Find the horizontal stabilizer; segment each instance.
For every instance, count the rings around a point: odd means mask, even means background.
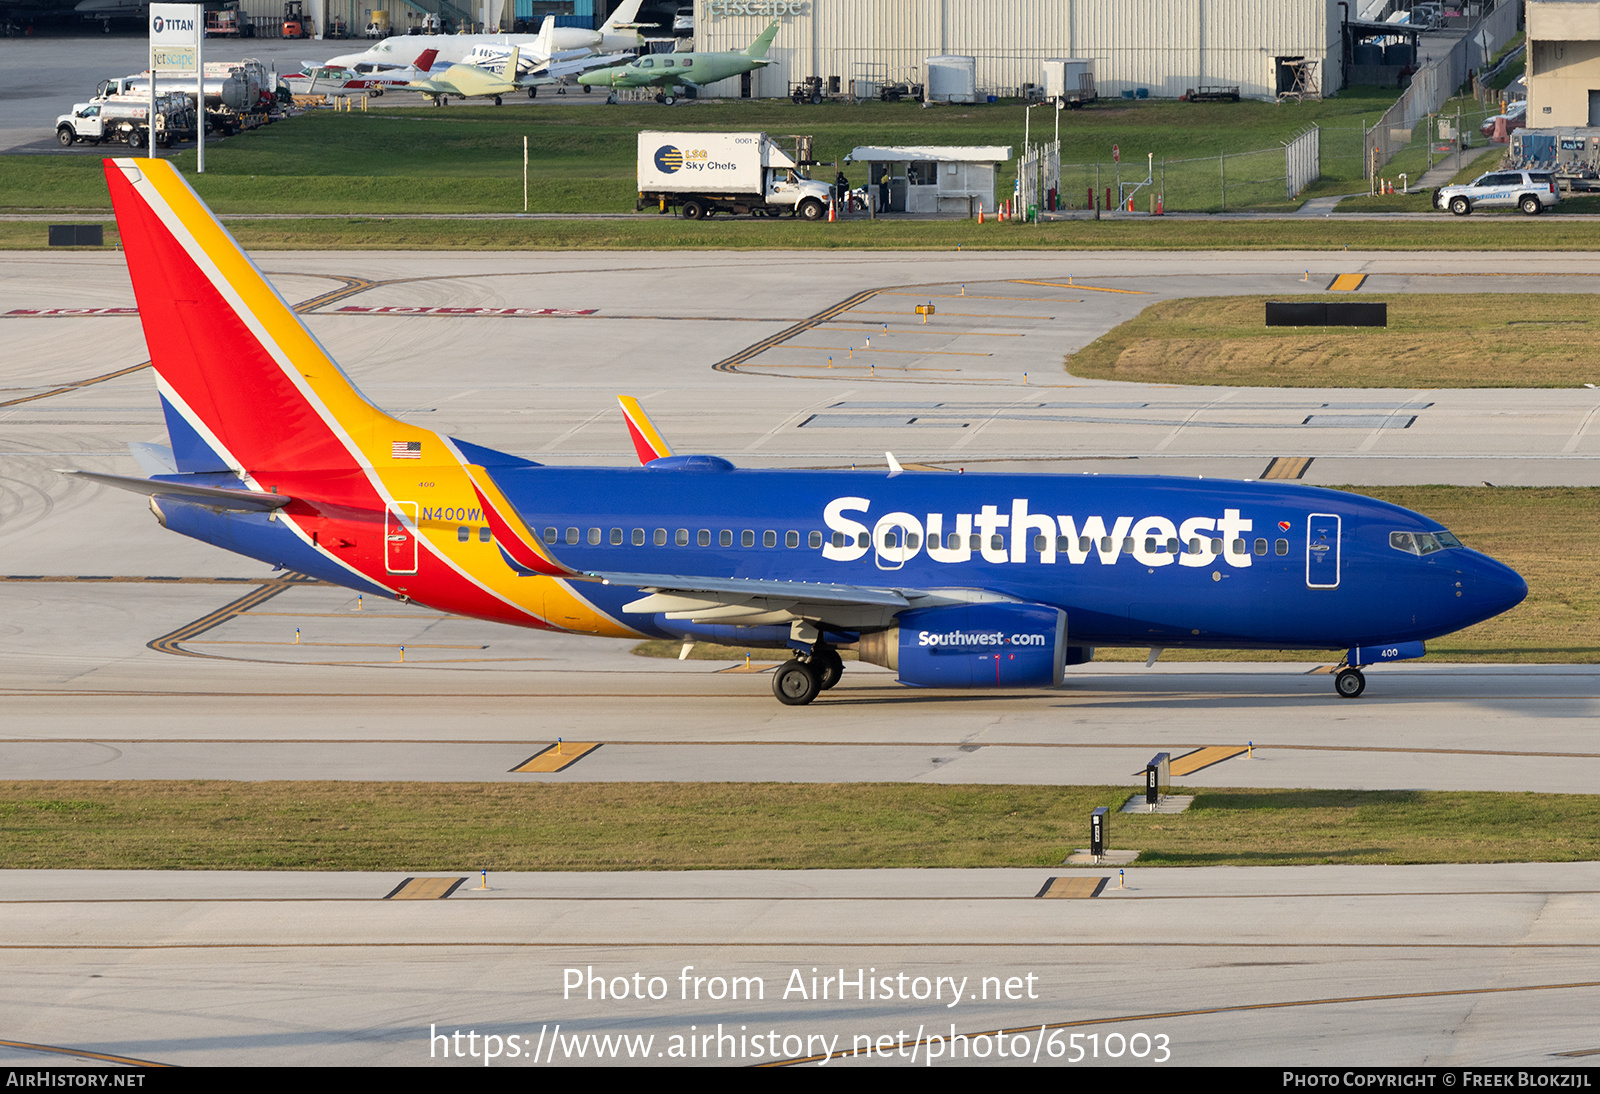
[[[258,512],[275,510],[288,505],[293,499],[287,495],[163,480],[123,476],[84,471],[58,469],[58,473],[84,478],[121,489],[153,496],[176,496],[203,502],[216,508]]]

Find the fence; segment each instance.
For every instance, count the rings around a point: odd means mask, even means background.
[[[1018,161],[1022,195],[1045,192],[1030,180],[1054,167],[1059,187],[1058,206],[1063,209],[1087,209],[1091,190],[1095,195],[1094,204],[1102,208],[1123,206],[1133,196],[1142,210],[1151,195],[1160,195],[1167,211],[1215,212],[1284,204],[1322,175],[1327,148],[1331,146],[1345,163],[1344,175],[1360,178],[1361,137],[1365,127],[1325,130],[1312,126],[1274,148],[1179,159],[1146,158],[1146,171],[1139,171],[1137,162],[1051,164],[1050,145],[1038,146],[1046,163],[1037,168],[1026,152]]]
[[[1369,180],[1404,147],[1411,142],[1413,128],[1426,116],[1435,112],[1467,81],[1468,73],[1482,71],[1496,51],[1516,34],[1518,0],[1500,0],[1493,11],[1479,19],[1445,55],[1436,59],[1424,58],[1425,63],[1413,76],[1410,84],[1394,105],[1383,115],[1367,134],[1365,160]]]

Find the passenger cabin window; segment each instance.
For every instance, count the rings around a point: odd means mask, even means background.
[[[689,530],[680,528],[675,532],[675,541],[677,546],[686,546],[690,543],[689,536]]]
[[[1268,544],[1266,539],[1262,538],[1258,538],[1255,542],[1254,547],[1254,553],[1258,556],[1266,556],[1268,549]]]
[[[620,528],[612,528],[609,534],[609,538],[611,545],[622,545],[624,541],[624,531]]]
[[[709,547],[711,543],[711,531],[706,529],[700,529],[697,534],[697,542],[700,547]]]
[[[777,532],[770,530],[763,532],[763,546],[770,548],[777,547]],[[789,546],[797,546],[798,536],[794,531],[787,534],[795,540]]]
[[[458,526],[458,541],[463,542],[469,542],[471,535],[471,529],[466,526]]]
[[[479,541],[482,543],[488,543],[492,542],[492,531],[490,527],[479,527]]]
[[[655,546],[663,546],[667,544],[668,540],[668,533],[666,529],[662,528],[656,528],[653,534],[653,542]]]
[[[588,529],[587,540],[590,545],[597,545],[601,543],[602,539],[602,529],[595,527]]]
[[[810,531],[808,542],[811,548],[816,549],[822,546],[823,538],[820,531]],[[798,532],[790,532],[786,541],[789,547],[798,547]]]
[[[733,531],[724,529],[719,532],[719,545],[723,547],[731,547],[733,543]]]
[[[1279,538],[1275,542],[1275,553],[1279,556],[1287,556],[1289,549],[1288,540]]]
[[[568,544],[577,544],[579,541],[580,530],[575,527],[566,528],[565,539]]]
[[[632,544],[635,546],[643,546],[646,542],[646,534],[644,529],[640,528],[636,528],[632,530]]]
[[[744,530],[741,534],[741,546],[746,547],[753,547],[755,543],[755,533],[751,530]]]
[[[556,544],[558,537],[558,532],[556,528],[552,527],[548,527],[544,529],[543,536],[544,542],[548,544]]]

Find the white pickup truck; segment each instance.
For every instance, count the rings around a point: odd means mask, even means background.
[[[151,139],[150,104],[148,96],[110,95],[74,105],[72,112],[58,117],[55,129],[59,143],[68,147],[80,141],[94,143],[125,142],[132,148],[142,147]],[[154,123],[154,139],[157,146],[166,147],[176,140],[194,138],[196,120],[192,102],[182,95],[158,95]]]

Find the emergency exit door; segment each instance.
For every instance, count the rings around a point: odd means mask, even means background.
[[[1309,587],[1316,589],[1332,589],[1338,587],[1340,579],[1340,547],[1341,517],[1330,514],[1311,514],[1308,519],[1307,534],[1306,580]]]

